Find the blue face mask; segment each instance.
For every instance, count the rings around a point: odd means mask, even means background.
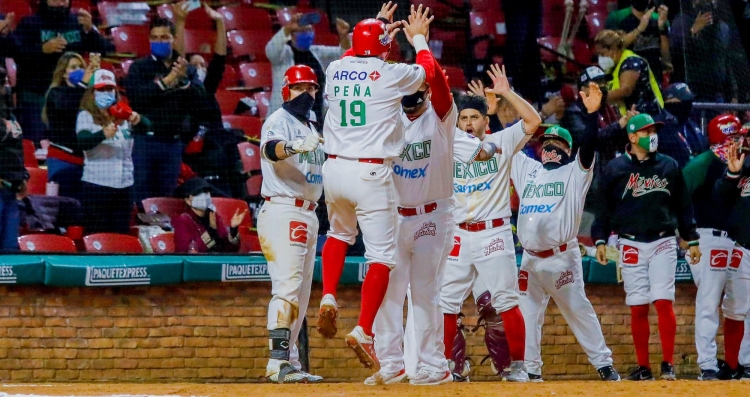
[[[106,109],[113,105],[116,101],[116,95],[114,91],[95,91],[95,102],[97,106],[101,109]]]
[[[68,75],[68,80],[70,84],[75,86],[79,84],[82,80],[85,73],[85,69],[77,69],[73,71],[71,71]]]
[[[158,58],[167,58],[172,55],[172,50],[171,43],[167,42],[151,42],[150,44],[152,56],[153,55]]]
[[[315,35],[314,31],[304,31],[296,33],[295,38],[295,46],[300,50],[306,51],[310,48],[313,43]]]

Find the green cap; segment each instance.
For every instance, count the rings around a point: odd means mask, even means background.
[[[651,126],[661,126],[664,124],[661,122],[655,122],[653,118],[649,114],[641,113],[631,118],[628,122],[626,127],[627,133],[632,134],[645,129]]]
[[[567,143],[570,148],[574,147],[573,146],[573,142],[572,137],[568,130],[559,126],[555,125],[548,128],[544,133],[539,139],[541,141],[548,139],[555,138],[563,140]]]

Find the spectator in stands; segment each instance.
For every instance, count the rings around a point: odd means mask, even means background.
[[[88,67],[80,55],[73,52],[66,52],[58,61],[51,84],[47,92],[45,106],[42,112],[42,119],[47,126],[44,138],[50,141],[46,162],[48,169],[48,180],[58,183],[60,196],[75,198],[80,200],[80,186],[84,161],[83,152],[77,147],[76,120],[82,97],[94,72],[99,68],[99,57],[93,53]]]
[[[669,23],[667,19],[669,10],[667,6],[662,4],[655,10],[654,6],[649,7],[653,0],[632,0],[631,6],[614,12],[610,13],[605,24],[606,29],[626,31],[624,38],[624,48],[628,48],[647,61],[657,81],[661,84],[663,71],[669,72],[673,69],[669,46]]]
[[[80,205],[79,201],[68,197],[39,195],[29,195],[27,188],[27,184],[30,178],[29,172],[26,172],[23,182],[19,187],[16,195],[19,211],[19,221],[21,234],[25,234],[32,231],[59,234],[63,234],[72,226],[80,225]]]
[[[197,177],[187,180],[178,190],[180,196],[184,199],[188,209],[182,214],[172,219],[172,224],[174,228],[175,251],[182,253],[231,252],[236,252],[240,249],[239,226],[247,214],[247,210],[240,213],[238,209],[231,218],[229,228],[217,212],[211,200],[211,187],[204,179]]]
[[[15,41],[15,36],[12,32],[12,27],[15,21],[15,13],[10,13],[6,15],[0,13],[0,65],[5,65],[5,58],[14,56],[13,55],[12,51],[18,47]]]
[[[314,70],[321,87],[325,85],[325,71],[331,62],[340,58],[346,50],[352,46],[348,36],[350,25],[342,19],[336,18],[336,28],[340,41],[340,47],[313,45],[315,33],[312,25],[300,26],[300,20],[304,14],[298,13],[291,17],[291,20],[280,29],[266,45],[266,55],[273,67],[273,89],[271,101],[268,111],[268,115],[280,108],[283,102],[281,95],[281,88],[284,83],[284,74],[288,68],[296,64],[301,64],[309,66]],[[313,108],[316,118],[316,122],[323,124],[323,103],[322,90],[319,90],[316,96]]]
[[[681,135],[687,142],[693,157],[709,149],[708,139],[698,124],[691,119],[693,104],[695,96],[690,90],[687,84],[683,83],[675,83],[666,88],[664,94],[665,106],[665,110],[676,118],[678,125],[678,130]]]
[[[133,162],[132,155],[134,142],[133,137],[133,128],[149,131],[150,123],[148,119],[131,110],[120,98],[115,81],[115,76],[111,71],[100,69],[94,73],[93,81],[84,94],[76,123],[76,130],[79,148],[84,151],[85,157],[81,189],[83,209],[85,216],[85,229],[87,233],[110,232],[128,234],[132,209]]]
[[[197,131],[197,126],[192,125],[193,117],[200,118],[204,111],[201,99],[205,92],[194,67],[190,64],[173,49],[175,31],[175,27],[169,20],[162,18],[153,18],[150,27],[151,55],[136,61],[132,64],[125,80],[125,86],[133,109],[149,119],[152,123],[152,129],[143,134],[136,134],[133,161],[135,165],[134,186],[134,199],[138,206],[144,198],[172,196],[177,183],[185,141],[191,140]]]
[[[0,252],[18,251],[19,210],[16,201],[15,194],[23,182],[26,172],[24,168],[22,138],[22,131],[20,126],[16,121],[13,114],[13,103],[9,94],[9,86],[4,84],[0,86]],[[0,82],[6,81],[7,73],[4,68],[0,67]]]
[[[646,60],[629,50],[624,48],[625,40],[621,33],[611,30],[603,30],[595,37],[595,48],[599,58],[599,65],[604,72],[612,75],[612,79],[609,83],[607,101],[611,104],[616,105],[620,115],[625,115],[634,104],[637,111],[654,115],[659,114],[664,106],[659,85]]]
[[[26,137],[38,143],[43,136],[44,128],[41,117],[43,107],[45,103],[45,94],[49,86],[58,60],[65,51],[84,53],[92,52],[105,53],[114,49],[113,45],[100,35],[93,23],[91,15],[85,10],[79,10],[77,15],[72,15],[70,9],[70,0],[46,0],[41,2],[38,13],[22,19],[14,33],[17,39],[17,46],[14,57],[18,67],[17,86],[18,116]]]

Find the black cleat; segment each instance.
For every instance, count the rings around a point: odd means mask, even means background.
[[[727,363],[723,360],[719,359],[717,363],[719,370],[716,377],[720,380],[731,380],[736,379],[737,374],[736,373],[737,371],[731,369]]]
[[[528,373],[529,382],[535,383],[539,383],[544,382],[541,375],[534,374],[530,373]]]
[[[750,382],[750,366],[745,366],[740,374],[739,378],[738,379],[742,381],[746,381]]]
[[[652,372],[650,368],[642,366],[639,366],[629,375],[628,380],[635,381],[645,381],[654,380]]]
[[[719,372],[718,370],[706,369],[701,369],[701,373],[699,377],[698,378],[699,381],[712,381],[719,380]]]
[[[667,362],[662,362],[661,365],[661,374],[660,379],[663,380],[672,381],[676,380],[675,370],[673,365]]]
[[[597,369],[597,371],[602,381],[620,381],[621,378],[617,371],[611,366],[607,366]]]

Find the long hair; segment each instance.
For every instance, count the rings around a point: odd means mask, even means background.
[[[594,40],[595,44],[607,49],[622,50],[624,46],[624,35],[621,31],[609,30],[601,30],[596,36]]]
[[[47,98],[51,90],[56,87],[62,86],[66,84],[65,79],[65,72],[71,59],[78,59],[81,63],[82,67],[86,68],[86,63],[81,55],[74,52],[65,52],[58,61],[54,71],[52,81],[45,95],[45,105],[42,111],[42,119],[45,124],[49,124],[47,112]]]
[[[96,105],[93,85],[89,86],[84,93],[80,105],[80,109],[87,111],[92,115],[94,123],[103,127],[105,127],[111,123],[115,122],[114,118],[107,113],[103,113],[100,108]],[[116,88],[115,90],[118,102],[121,96],[120,95]]]

